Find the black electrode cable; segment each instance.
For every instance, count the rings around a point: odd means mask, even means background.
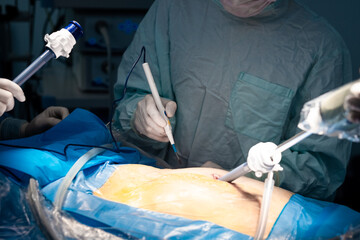
[[[144,45],[141,49],[140,55],[139,56],[135,62],[133,64],[125,80],[123,91],[123,92],[120,98],[113,101],[113,103],[111,109],[111,113],[110,115],[111,117],[109,121],[109,130],[112,138],[115,145],[115,147],[119,152],[119,147],[115,138],[113,134],[112,127],[112,119],[114,115],[115,110],[117,103],[121,101],[124,97],[126,93],[128,80],[135,67],[141,58],[142,54],[143,56],[143,61],[145,64],[146,56],[146,51]]]

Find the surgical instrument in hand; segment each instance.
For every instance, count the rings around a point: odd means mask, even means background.
[[[248,162],[246,162],[242,164],[228,173],[218,179],[220,180],[230,182],[231,182],[240,177],[252,171],[255,171],[260,169],[266,171],[267,172],[272,171],[274,166],[278,164],[278,160],[273,162],[257,162],[256,165],[260,168],[258,169],[251,169],[248,164]],[[306,138],[312,134],[311,132],[302,131],[291,138],[289,139],[277,146],[273,155],[282,153],[284,151],[301,141]],[[260,159],[256,159],[254,160],[260,161]]]
[[[146,62],[142,64],[147,80],[149,85],[156,105],[160,113],[164,119],[167,123],[167,124],[164,129],[167,136],[178,159],[179,159],[172,132],[172,128],[169,120],[167,116],[166,111],[162,103],[155,83],[148,63]]]

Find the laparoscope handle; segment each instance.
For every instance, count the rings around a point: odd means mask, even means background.
[[[21,86],[24,83],[36,72],[46,63],[51,59],[55,57],[55,54],[49,49],[48,49],[32,63],[12,81],[14,82]]]
[[[14,82],[21,86],[23,84],[35,73],[45,64],[50,60],[56,56],[54,52],[51,49],[47,48],[47,50],[33,62],[23,71],[12,81]],[[64,29],[65,29],[71,33],[75,39],[76,40],[83,35],[83,30],[79,23],[75,21],[71,21]]]

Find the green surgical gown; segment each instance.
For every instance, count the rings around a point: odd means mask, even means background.
[[[181,160],[177,160],[170,146],[136,134],[132,129],[131,119],[138,103],[150,90],[142,68],[143,57],[130,75],[125,96],[117,105],[114,117],[114,127],[126,140],[134,143],[143,149],[164,159],[174,167],[189,167],[200,166],[207,161],[215,162],[225,169],[230,170],[245,162],[250,148],[259,142],[272,142],[279,144],[298,133],[299,114],[304,103],[351,80],[351,64],[350,55],[343,41],[336,31],[323,19],[291,0],[279,0],[268,7],[258,16],[246,19],[239,18],[225,11],[217,0],[156,0],[139,26],[132,42],[124,54],[118,70],[118,78],[114,88],[116,100],[123,95],[125,79],[144,46],[146,50],[146,60],[149,64],[161,97],[174,100],[179,105],[176,114],[172,120],[175,143]],[[329,199],[344,180],[352,143],[334,138],[312,135],[307,139],[285,151],[281,163],[284,170],[276,175],[277,184],[284,188],[303,195],[320,199]]]

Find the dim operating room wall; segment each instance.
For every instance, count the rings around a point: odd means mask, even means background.
[[[360,77],[359,73],[360,61],[360,0],[347,0],[343,1],[335,0],[295,0],[300,3],[307,6],[312,10],[327,19],[342,36],[350,50],[353,64],[353,74],[354,78]],[[44,43],[42,33],[42,25],[47,13],[50,9],[45,10],[42,6],[41,1],[35,1],[35,24],[33,36],[33,54],[38,54],[43,48]],[[12,39],[15,45],[16,43],[16,52],[26,52],[29,47],[28,34],[23,34],[28,32],[28,24],[22,22],[14,23],[12,31],[13,33]],[[13,5],[15,0],[0,0],[0,6],[2,6],[2,12],[4,12],[5,6],[7,4]],[[25,0],[26,1],[17,1],[21,11],[28,8],[29,1]],[[52,21],[55,22],[56,15],[58,14],[54,12]]]
[[[342,1],[336,0],[296,0],[300,3],[307,6],[312,10],[321,16],[328,20],[329,23],[340,33],[348,47],[350,51],[352,59],[353,69],[353,75],[354,79],[359,78],[360,58],[360,0],[346,0]]]
[[[307,6],[312,10],[327,19],[336,30],[341,34],[351,53],[353,68],[353,75],[354,79],[359,78],[360,56],[360,0],[347,0],[343,1],[335,0],[296,0],[300,3]],[[35,25],[33,35],[32,33],[33,39],[32,54],[35,56],[40,53],[43,48],[44,44],[42,33],[43,29],[42,28],[46,15],[52,9],[44,9],[40,1],[35,1],[35,17],[34,21]],[[29,34],[27,34],[29,25],[25,22],[16,22],[12,24],[12,41],[16,48],[14,48],[15,53],[21,53],[28,52],[29,46]],[[18,1],[19,10],[24,10],[28,9],[29,1]],[[2,8],[3,13],[6,4],[14,5],[14,0],[1,0],[0,5]],[[24,65],[21,63],[19,67],[15,65],[15,69],[14,73],[20,72]],[[52,22],[56,21],[57,12],[54,12]]]
[[[2,15],[4,22],[8,22],[9,24],[10,31],[5,33],[1,32],[1,34],[5,34],[0,42],[10,41],[10,44],[6,50],[10,55],[13,60],[11,66],[12,77],[16,76],[27,66],[29,62],[33,60],[43,52],[45,44],[44,37],[44,33],[50,33],[49,31],[56,22],[63,10],[47,8],[44,8],[40,1],[28,0],[14,1],[16,0],[0,0],[0,14]],[[16,14],[16,16],[4,17],[10,13],[5,10],[8,8],[13,10],[10,10],[18,12],[9,14]],[[47,19],[47,28],[44,29],[44,24]],[[0,75],[4,73],[0,71]],[[1,54],[5,54],[2,51]]]

